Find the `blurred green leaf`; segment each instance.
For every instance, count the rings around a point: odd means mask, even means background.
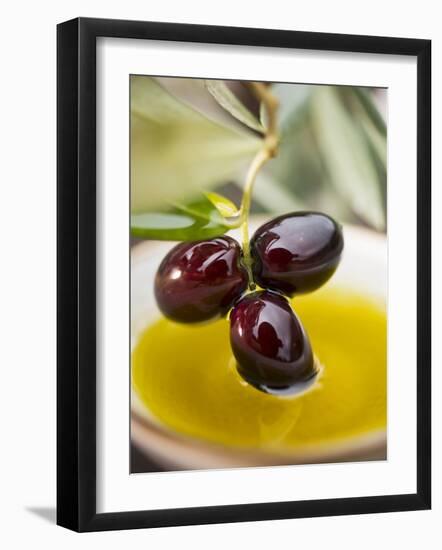
[[[235,118],[250,128],[264,134],[264,128],[260,122],[234,94],[222,80],[206,80],[206,86],[211,95],[215,98],[218,103]]]
[[[385,122],[368,91],[369,90],[359,87],[351,87],[351,91],[357,98],[360,104],[363,108],[373,124],[378,131],[382,136],[386,137],[387,131]]]
[[[208,199],[217,209],[221,215],[225,218],[230,218],[237,215],[239,211],[236,205],[232,201],[221,195],[217,193],[213,192],[206,192],[205,195]]]
[[[312,116],[315,130],[315,136],[331,182],[342,197],[360,217],[377,229],[385,228],[385,222],[379,181],[376,167],[372,160],[371,154],[363,135],[346,110],[337,93],[332,86],[325,86],[318,89],[314,95]]]
[[[226,127],[208,118],[181,102],[169,93],[153,78],[144,76],[131,76],[131,212],[144,212],[164,209],[164,205],[173,202],[186,203],[195,191],[202,188],[209,189],[234,177],[253,156],[261,145],[261,139],[245,129],[241,130]]]
[[[370,155],[371,161],[377,173],[379,190],[385,219],[386,216],[386,187],[387,175],[386,171],[387,155],[387,141],[386,126],[382,116],[378,109],[373,97],[374,90],[368,88],[350,87],[335,88],[343,103],[350,115],[353,123],[357,128],[363,137]]]
[[[148,212],[131,214],[131,232],[133,236],[147,239],[183,241],[210,238],[223,234],[231,228],[224,221],[217,208],[205,196],[186,205],[175,204],[172,212]]]
[[[361,116],[359,122],[363,130],[367,140],[370,146],[375,152],[380,162],[386,172],[387,154],[387,145],[386,136],[377,131],[375,127],[367,117]]]
[[[272,174],[269,170],[263,170],[258,174],[254,189],[253,200],[259,203],[267,211],[279,214],[285,213],[289,211],[306,210],[305,203],[297,195],[294,189],[288,189],[279,182]]]
[[[312,94],[313,86],[309,85],[276,83],[272,86],[271,90],[279,100],[278,122],[281,139],[284,140],[293,132],[295,126],[301,122],[309,106],[309,100]],[[262,114],[265,120],[265,113]]]
[[[375,166],[378,176],[379,189],[382,200],[382,205],[385,219],[386,218],[387,202],[387,173],[386,169],[387,155],[387,150],[386,139],[378,132],[374,128],[371,124],[366,124],[362,118],[359,123],[366,140],[367,146],[370,152],[373,164]]]
[[[340,87],[336,89],[351,114],[353,122],[359,126],[365,136],[370,148],[374,151],[380,163],[384,165],[386,172],[387,152],[387,132],[385,123],[373,99],[369,89],[357,87]]]
[[[302,201],[312,209],[316,208],[316,197],[323,192],[324,187],[329,185],[328,177],[325,170],[312,129],[311,118],[308,112],[300,123],[292,127],[291,131],[281,143],[278,156],[268,164],[268,169],[273,178],[285,189],[287,194],[292,194],[297,201]]]

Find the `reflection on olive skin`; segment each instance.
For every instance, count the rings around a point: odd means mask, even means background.
[[[166,317],[177,322],[192,323],[198,323],[218,318],[224,315],[247,287],[247,272],[240,262],[241,250],[239,245],[232,237],[224,236],[209,240],[178,244],[165,256],[158,269],[155,280],[155,295],[159,308]]]
[[[257,282],[261,287],[280,291],[290,296],[314,291],[324,284],[334,273],[340,261],[344,243],[342,229],[333,219],[323,213],[305,212],[298,212],[281,216],[261,226],[255,233],[251,241],[251,251],[254,263],[253,268],[254,276]]]
[[[247,295],[239,301],[232,311],[230,317],[230,339],[233,353],[237,361],[238,373],[249,383],[262,391],[288,393],[297,391],[295,385],[314,379],[316,375],[312,350],[306,333],[287,300],[282,296],[270,291],[257,291]]]

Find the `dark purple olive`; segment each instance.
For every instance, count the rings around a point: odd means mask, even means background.
[[[247,287],[247,272],[240,262],[241,254],[241,248],[235,240],[227,236],[223,236],[209,240],[181,243],[174,247],[164,258],[160,265],[156,275],[154,288],[156,300],[160,310],[168,318],[175,321],[185,323],[197,323],[217,318],[227,313],[234,303],[241,295]]]
[[[342,228],[330,217],[322,213],[306,212],[297,212],[278,217],[260,227],[255,233],[251,241],[251,252],[253,260],[253,272],[255,280],[261,287],[278,291],[290,296],[314,291],[323,285],[334,273],[340,261],[343,248],[343,239]]]
[[[232,350],[237,362],[237,369],[242,378],[256,388],[268,393],[285,394],[295,393],[302,386],[306,387],[315,380],[317,372],[310,343],[300,321],[295,314],[285,297],[270,291],[256,291],[245,296],[236,304],[230,315],[230,338]]]

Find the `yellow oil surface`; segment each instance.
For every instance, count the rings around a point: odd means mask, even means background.
[[[279,449],[292,449],[300,446],[332,443],[386,428],[386,314],[383,308],[370,299],[344,289],[326,287],[318,292],[293,299],[292,304],[310,336],[315,354],[323,367],[321,376],[313,389],[302,395],[293,397],[278,397],[265,394],[244,383],[237,373],[230,349],[228,320],[222,320],[202,326],[185,326],[163,319],[148,327],[139,340],[132,354],[132,384],[138,395],[155,417],[163,424],[174,431],[202,439],[231,446]]]

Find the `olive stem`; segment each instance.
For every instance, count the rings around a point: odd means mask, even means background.
[[[244,261],[249,277],[249,286],[252,291],[255,287],[252,269],[252,260],[250,250],[248,223],[253,189],[258,173],[266,162],[277,155],[279,140],[277,130],[277,111],[279,104],[277,98],[273,95],[265,84],[257,82],[249,82],[249,86],[260,102],[263,103],[267,114],[268,124],[262,146],[252,161],[247,173],[244,187],[243,196],[240,209],[240,217],[242,236],[242,244]]]
[[[252,269],[252,261],[250,249],[249,232],[248,223],[253,187],[258,173],[261,168],[267,161],[270,157],[267,149],[263,148],[257,154],[254,158],[248,170],[245,183],[240,211],[241,219],[242,245],[244,262],[249,276],[249,287],[253,290],[255,286]]]

